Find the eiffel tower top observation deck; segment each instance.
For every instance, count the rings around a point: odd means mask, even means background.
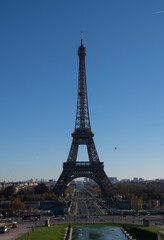
[[[88,102],[87,91],[86,74],[85,63],[86,49],[84,45],[83,44],[83,33],[81,33],[81,44],[78,49],[79,63],[79,68],[78,87],[78,88],[77,107],[75,129],[74,133],[72,134],[73,138],[75,135],[88,133],[92,135],[93,137],[93,133],[91,132],[91,128],[89,115]]]

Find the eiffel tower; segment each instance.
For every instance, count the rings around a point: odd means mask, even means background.
[[[104,170],[104,166],[103,162],[100,162],[96,149],[93,138],[94,135],[91,129],[89,114],[87,92],[86,76],[85,63],[86,49],[83,43],[83,36],[81,33],[81,44],[78,49],[79,63],[79,70],[78,87],[77,108],[75,125],[75,129],[72,135],[73,138],[72,143],[68,157],[67,162],[63,162],[63,170],[54,188],[54,192],[58,195],[61,195],[64,191],[66,187],[73,179],[82,177],[86,177],[91,179],[95,181],[99,186],[104,197],[109,197],[110,192],[111,188],[111,184]],[[89,161],[77,161],[78,149],[79,145],[86,145],[88,153]]]

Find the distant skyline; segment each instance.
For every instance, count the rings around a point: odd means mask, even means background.
[[[95,134],[94,139],[100,160],[104,163],[105,172],[110,177],[116,177],[122,179],[137,177],[147,179],[163,178],[164,160],[164,64],[164,0],[133,0],[117,0],[113,1],[103,0],[81,0],[59,1],[51,0],[47,1],[43,0],[13,1],[12,0],[0,1],[0,28],[1,32],[0,45],[0,108],[1,112],[0,119],[0,181],[14,181],[35,178],[57,179],[62,171],[63,162],[67,160],[72,140],[71,134],[74,130],[76,113],[78,78],[78,59],[77,52],[82,32],[87,52],[86,61],[86,66],[88,97],[91,128]],[[85,148],[81,146],[78,156],[78,160],[89,160]]]
[[[143,182],[141,181],[148,182],[152,182],[150,181],[155,182],[153,181],[157,182],[161,181],[162,183],[164,180],[164,178],[160,179],[159,178],[155,179],[148,179],[140,178],[136,177],[136,176],[130,179],[131,178],[118,179],[118,178],[114,176],[111,176],[110,178],[109,176],[109,180],[114,183],[118,181],[119,182],[125,181],[126,183],[126,181],[135,182]],[[15,181],[0,181],[1,184],[5,183],[16,182],[35,182],[33,183],[38,182],[38,183],[45,182],[55,182],[59,179],[53,179],[39,178],[41,179],[37,178],[36,179],[34,178],[30,178],[32,179],[28,179],[20,180],[22,179]],[[79,178],[74,179],[71,181],[86,181],[86,177],[81,177]],[[91,179],[91,181],[95,181],[93,180]],[[88,177],[87,179],[89,179]]]

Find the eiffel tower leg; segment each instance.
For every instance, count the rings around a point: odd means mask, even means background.
[[[111,195],[112,186],[104,170],[100,170],[97,172],[98,171],[94,172],[94,176],[96,181],[100,188],[103,196],[108,197],[112,196]]]
[[[57,195],[59,195],[63,193],[67,185],[71,180],[71,170],[72,169],[66,170],[63,164],[63,171],[60,176],[56,184],[55,185],[54,190]],[[73,139],[70,151],[68,157],[67,162],[70,163],[75,163],[76,161],[78,150],[78,146],[79,146],[77,142],[76,143],[76,139]]]
[[[105,172],[101,167],[93,172],[95,180],[98,184],[101,190],[103,195],[108,196],[111,189],[111,184]],[[91,138],[87,140],[87,146],[89,159],[91,163],[98,163],[100,162],[96,149],[93,138]]]
[[[55,185],[54,190],[55,194],[59,195],[63,194],[65,189],[67,185],[71,180],[69,174],[70,173],[65,172],[65,171],[64,169],[60,176],[56,184]]]

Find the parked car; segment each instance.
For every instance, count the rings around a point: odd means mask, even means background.
[[[0,229],[0,233],[5,233],[9,231],[10,230],[6,227],[8,226],[1,226]]]
[[[36,217],[32,217],[31,216],[30,221],[38,221],[40,220]]]
[[[100,222],[107,222],[107,220],[105,219],[100,219]]]
[[[58,221],[63,221],[66,220],[62,217],[58,217]]]
[[[5,222],[12,223],[12,218],[9,218],[5,220],[7,221]]]

